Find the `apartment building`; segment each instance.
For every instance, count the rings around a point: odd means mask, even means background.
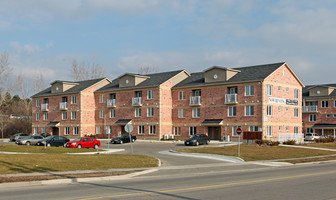
[[[322,85],[313,85],[307,86],[303,88],[303,106],[302,110],[303,114],[303,133],[317,133],[320,135],[331,136],[335,137],[336,135],[336,84],[324,84]]]
[[[39,133],[49,133],[53,135],[72,136],[82,136],[86,134],[95,133],[95,101],[94,92],[112,81],[106,78],[102,78],[100,79],[89,80],[76,82],[62,81],[57,80],[51,83],[51,87],[48,88],[32,96],[32,132],[36,134]]]
[[[236,128],[240,127],[245,131],[261,131],[265,139],[277,140],[279,133],[302,133],[302,83],[287,63],[278,63],[237,68],[228,68],[216,66],[207,69],[202,72],[192,73],[182,70],[144,75],[126,73],[111,81],[107,79],[98,79],[74,83],[70,82],[56,81],[52,83],[51,87],[33,96],[33,117],[33,128],[35,133],[44,132],[61,135],[80,136],[87,134],[95,134],[105,137],[109,134],[113,137],[124,133],[124,126],[128,123],[133,124],[134,129],[131,134],[143,139],[159,139],[166,135],[186,137],[198,133],[205,133],[212,139],[222,139],[225,134],[237,138]],[[67,99],[71,100],[65,110],[64,105]],[[72,119],[72,112],[76,112],[76,118]],[[72,97],[76,99],[76,103],[72,104]]]

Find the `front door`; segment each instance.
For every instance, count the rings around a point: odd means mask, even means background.
[[[59,128],[55,127],[53,127],[52,130],[52,135],[58,136],[59,134]]]
[[[121,134],[127,134],[127,132],[125,130],[125,126],[121,126]]]
[[[221,127],[208,127],[208,135],[211,140],[221,140]]]

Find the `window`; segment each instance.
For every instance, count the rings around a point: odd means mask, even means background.
[[[139,135],[143,135],[144,133],[144,126],[143,125],[139,125],[138,128],[138,133]]]
[[[200,116],[200,108],[193,108],[192,111],[192,117],[195,118],[199,118]]]
[[[281,106],[278,106],[278,111],[281,112]]]
[[[330,114],[326,114],[326,118],[330,118],[331,115]]]
[[[197,89],[199,90],[192,90],[192,96],[195,97],[197,96],[201,96],[201,90]]]
[[[178,100],[185,100],[185,91],[179,91],[178,94]]]
[[[299,89],[295,89],[294,92],[294,98],[297,99],[299,98]]]
[[[286,112],[289,112],[289,107],[286,107]]]
[[[104,96],[105,95],[101,94],[99,96],[99,103],[104,103]]]
[[[286,88],[286,92],[288,93],[289,92],[289,88],[287,86]]]
[[[115,118],[115,109],[111,109],[110,112],[110,118]]]
[[[62,112],[62,120],[67,120],[67,112]]]
[[[281,86],[278,86],[278,91],[281,91]]]
[[[316,122],[316,115],[314,114],[310,114],[309,117],[309,122]]]
[[[106,132],[107,134],[111,134],[112,132],[112,126],[108,125],[107,127],[106,125]]]
[[[141,117],[141,108],[135,108],[135,117]]]
[[[69,135],[69,127],[65,127],[64,134],[65,135]]]
[[[178,109],[178,118],[185,118],[184,111],[184,109]]]
[[[252,85],[249,85],[245,86],[245,96],[254,96],[254,86]]]
[[[76,104],[76,96],[71,96],[71,104]]]
[[[34,129],[34,133],[37,134],[38,134],[38,127],[35,127]]]
[[[267,126],[267,136],[271,137],[272,135],[272,126]]]
[[[40,107],[40,99],[37,99],[36,102],[36,107]]]
[[[328,108],[328,100],[322,100],[321,103],[322,104],[322,108]]]
[[[272,85],[267,85],[267,94],[268,96],[272,96]]]
[[[46,128],[44,127],[41,128],[41,133],[46,133]]]
[[[189,134],[190,136],[196,134],[196,127],[194,126],[190,127],[189,128]]]
[[[102,119],[104,118],[104,110],[100,110],[99,113],[99,118]]]
[[[258,126],[250,126],[249,129],[249,131],[258,131]]]
[[[288,133],[289,129],[289,126],[286,126],[286,130]]]
[[[153,117],[154,115],[154,108],[153,107],[149,107],[148,109],[147,107],[147,117]]]
[[[147,95],[147,99],[154,99],[154,91],[152,90],[148,90]]]
[[[295,134],[299,133],[299,127],[294,127],[294,133],[297,133]]]
[[[74,120],[76,119],[76,111],[72,111],[71,114],[71,119]]]
[[[44,119],[45,121],[48,120],[48,113],[44,113]]]
[[[249,105],[245,106],[245,116],[254,116],[254,106],[252,105]]]
[[[268,105],[267,108],[267,116],[272,116],[272,105]]]
[[[334,107],[336,107],[336,99],[334,102]]]
[[[282,126],[279,126],[279,131],[282,131]]]
[[[100,126],[96,126],[96,134],[101,134],[101,127]]]
[[[336,114],[333,114],[333,118],[336,118]]]
[[[298,118],[299,116],[299,108],[294,108],[294,117]]]
[[[306,134],[307,133],[313,133],[313,129],[311,128],[307,128]]]
[[[238,127],[241,128],[241,126],[234,126],[231,128],[233,128],[232,132],[233,134],[231,135],[235,136],[239,136],[236,131]]]
[[[180,127],[174,127],[174,134],[175,136],[179,136],[180,134]]]
[[[36,113],[36,121],[39,121],[40,119],[40,113]]]
[[[236,115],[236,106],[229,106],[228,109],[228,116],[231,117],[235,117]]]
[[[79,132],[78,129],[79,131],[78,127],[74,127],[73,130],[73,135],[78,135]]]
[[[151,135],[155,135],[155,125],[150,125],[149,128],[149,134]]]

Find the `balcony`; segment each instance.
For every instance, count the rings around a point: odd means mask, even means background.
[[[317,112],[317,106],[303,106],[302,108],[302,112],[305,113],[312,113]]]
[[[225,104],[238,104],[238,95],[236,94],[225,94]]]
[[[201,96],[194,96],[190,97],[190,106],[197,106],[201,105]]]
[[[132,106],[142,106],[142,97],[135,97],[133,98],[132,99]]]
[[[41,111],[49,111],[49,104],[45,103],[47,104],[41,104]]]
[[[67,102],[60,102],[59,106],[60,110],[67,110],[68,109],[68,105]]]
[[[107,99],[107,107],[116,107],[116,99]]]

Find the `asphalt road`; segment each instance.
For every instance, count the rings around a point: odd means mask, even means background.
[[[255,166],[250,164],[236,165],[229,165],[230,169],[226,169],[227,163],[222,165],[216,164],[212,167],[211,166],[203,167],[195,166],[195,171],[190,167],[188,173],[173,173],[164,175],[160,175],[148,174],[122,180],[78,183],[53,185],[23,186],[25,187],[0,187],[0,199],[8,199],[12,200],[21,199],[27,200],[34,199],[80,199],[84,200],[93,199],[144,199],[148,200],[155,199],[178,199],[187,200],[210,199],[228,199],[232,200],[251,199],[265,199],[280,200],[284,199],[327,200],[336,199],[336,192],[335,188],[336,176],[336,163],[332,163],[292,166],[288,167],[275,167]],[[180,166],[180,168],[174,170],[178,172],[186,166]]]

